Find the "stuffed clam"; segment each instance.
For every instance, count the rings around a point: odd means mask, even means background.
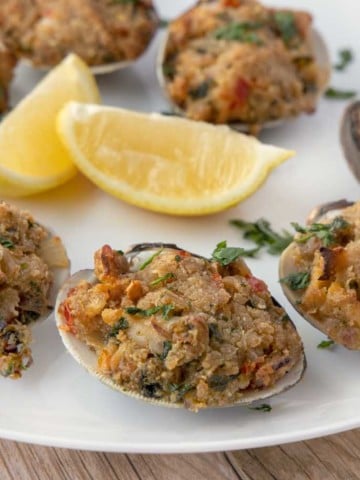
[[[314,326],[328,336],[332,341],[350,349],[360,350],[360,202],[353,203],[343,200],[318,207],[311,213],[308,225],[304,227],[296,225],[297,233],[294,240],[282,254],[280,261],[280,278],[284,292],[289,300],[299,313]]]
[[[246,404],[275,395],[295,385],[302,377],[306,365],[302,342],[294,325],[284,311],[271,296],[264,282],[254,277],[241,258],[234,256],[234,249],[218,249],[219,256],[210,260],[188,252],[171,244],[138,244],[125,253],[105,245],[95,253],[95,269],[78,271],[66,282],[59,294],[56,307],[56,321],[63,342],[73,357],[92,374],[111,387],[125,394],[156,404],[169,407],[184,407],[194,411],[208,407],[221,407]]]
[[[175,112],[193,119],[220,124],[227,123],[238,129],[256,133],[260,128],[275,125],[287,119],[301,114],[314,112],[319,98],[323,92],[328,80],[330,69],[329,55],[322,37],[313,29],[311,16],[305,12],[265,7],[255,0],[204,0],[170,23],[158,59],[158,79]]]
[[[151,0],[118,1],[100,0],[2,0],[0,15],[0,30],[9,48],[19,57],[40,68],[50,68],[58,64],[70,53],[76,53],[91,67],[94,73],[104,73],[125,67],[142,55],[150,43],[158,25],[158,19]]]
[[[16,379],[32,364],[31,345],[31,325],[44,319],[49,315],[53,308],[58,290],[69,274],[69,261],[60,238],[36,222],[30,214],[4,202],[0,202],[0,280],[1,284],[0,295],[0,375]]]

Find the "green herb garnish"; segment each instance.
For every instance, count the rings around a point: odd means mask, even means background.
[[[231,220],[230,224],[235,226],[243,231],[243,236],[245,239],[253,241],[259,248],[267,246],[268,253],[275,255],[279,254],[293,241],[293,236],[288,232],[284,230],[280,233],[275,232],[271,227],[269,222],[262,218],[253,223],[240,220]]]
[[[164,63],[162,66],[162,71],[165,77],[172,78],[174,77],[176,71],[175,66],[173,63]]]
[[[156,257],[160,255],[160,254],[163,250],[163,248],[162,248],[156,252],[143,263],[139,268],[140,271],[145,269],[148,265],[152,263],[152,262]]]
[[[170,392],[176,392],[178,395],[179,400],[181,398],[189,391],[195,388],[190,384],[170,384],[169,387]]]
[[[6,248],[10,249],[14,248],[14,243],[10,240],[6,238],[2,237],[0,237],[0,244]]]
[[[329,87],[325,92],[325,97],[333,99],[340,99],[344,100],[352,98],[357,95],[357,91],[348,91],[336,89],[332,87]]]
[[[310,273],[308,272],[298,272],[289,275],[280,279],[280,282],[283,283],[289,287],[293,291],[306,289],[310,282]]]
[[[248,408],[251,410],[253,410],[265,412],[269,412],[273,409],[272,408],[269,404],[261,404],[260,406],[254,407],[249,406]]]
[[[226,266],[233,262],[240,257],[249,256],[253,256],[257,253],[258,249],[246,250],[242,248],[231,247],[227,247],[227,241],[223,241],[218,243],[215,249],[212,254],[212,259],[220,263],[221,265]]]
[[[169,25],[170,21],[166,19],[162,18],[159,21],[159,28],[165,28]]]
[[[238,41],[246,43],[250,43],[262,46],[263,42],[257,34],[253,31],[259,28],[263,25],[258,22],[234,22],[229,24],[214,31],[213,35],[216,39],[221,40]]]
[[[348,64],[352,62],[354,57],[353,52],[349,49],[343,49],[339,51],[339,59],[338,63],[334,65],[334,68],[339,71],[343,71],[348,65]]]
[[[162,360],[166,359],[166,358],[168,354],[172,348],[172,342],[167,340],[163,342],[163,351],[159,356],[160,359]]]
[[[274,20],[275,18],[276,25],[279,30],[281,35],[284,42],[288,45],[294,37],[299,33],[296,26],[295,19],[294,15],[290,12],[276,12],[274,15]]]
[[[201,83],[195,87],[189,90],[189,94],[192,99],[196,100],[197,99],[205,98],[210,88],[212,82],[208,80],[206,80]]]
[[[313,237],[317,237],[322,242],[324,246],[328,247],[335,243],[336,243],[336,238],[340,231],[347,229],[351,226],[344,218],[339,216],[334,218],[331,222],[326,224],[318,223],[314,223],[307,227],[303,227],[295,222],[290,223],[296,231],[302,235],[296,237],[295,240],[298,243],[306,243],[309,239]]]
[[[124,252],[121,250],[116,250],[116,254],[117,253],[120,255],[124,255]]]
[[[161,305],[152,307],[147,309],[143,309],[136,307],[129,307],[125,309],[126,313],[133,315],[140,315],[145,317],[149,317],[157,313],[161,312],[163,316],[164,319],[167,319],[170,312],[175,309],[175,306],[171,304],[164,304],[166,305]]]
[[[110,337],[116,337],[120,330],[126,330],[129,326],[129,324],[126,318],[122,317],[112,326],[112,327],[108,335]]]
[[[183,258],[179,255],[175,255],[175,260],[176,262],[180,262],[182,259]]]
[[[138,4],[140,0],[113,0],[113,4],[131,4],[136,5]]]
[[[170,279],[175,279],[176,277],[174,273],[170,272],[166,274],[149,283],[150,286],[155,286],[163,282],[166,282]]]
[[[333,346],[334,346],[335,342],[332,340],[325,340],[321,342],[317,345],[317,348],[321,349],[325,349],[330,348]]]

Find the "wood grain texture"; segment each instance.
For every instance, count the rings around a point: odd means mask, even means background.
[[[79,451],[30,445],[0,439],[0,480],[7,480],[190,480],[360,480],[360,429],[336,435],[314,440],[272,447],[240,451],[181,455],[153,455],[125,454]]]

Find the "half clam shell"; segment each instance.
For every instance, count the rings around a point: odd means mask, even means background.
[[[330,55],[325,42],[320,32],[313,28],[310,33],[309,42],[312,48],[320,74],[320,86],[317,96],[319,98],[323,95],[328,85],[331,73],[331,64]],[[157,78],[161,88],[166,98],[170,104],[173,112],[178,115],[182,116],[186,116],[185,111],[178,106],[173,100],[169,94],[166,85],[166,79],[163,67],[166,57],[166,52],[169,35],[169,31],[166,31],[159,48],[156,65]],[[238,131],[246,133],[253,133],[253,130],[256,134],[259,129],[276,127],[294,118],[295,117],[286,117],[268,121],[260,125],[253,125],[236,121],[229,123],[230,127]]]
[[[132,391],[116,382],[109,376],[99,372],[97,355],[94,350],[81,341],[67,328],[68,324],[61,306],[66,299],[70,291],[82,281],[88,282],[92,285],[99,283],[93,270],[83,270],[74,274],[63,286],[59,293],[56,304],[55,311],[56,323],[63,342],[66,348],[78,363],[84,367],[89,373],[111,388],[124,394],[147,402],[156,405],[175,408],[189,408],[184,400],[174,401],[165,400],[160,398],[150,398],[137,391]],[[300,339],[301,354],[290,370],[270,387],[261,389],[246,389],[239,400],[229,405],[223,406],[248,405],[258,400],[263,400],[285,391],[296,384],[302,377],[306,367],[306,359]],[[130,266],[129,271],[135,272],[160,249],[168,251],[183,251],[173,244],[153,243],[136,245],[125,253]],[[290,330],[296,333],[295,325],[287,318]],[[274,306],[279,307],[276,301],[272,300]],[[196,255],[190,254],[198,258],[205,258]],[[153,341],[149,338],[149,344]],[[189,407],[193,410],[198,409]]]
[[[345,157],[352,172],[357,180],[360,181],[360,101],[356,101],[348,106],[345,111],[341,122],[340,137],[341,143]]]
[[[356,259],[356,244],[360,241],[346,233],[347,226],[339,226],[339,233],[343,232],[338,242],[325,246],[323,241],[311,239],[301,244],[301,238],[292,242],[282,253],[279,264],[279,275],[285,296],[302,317],[334,341],[350,349],[360,349],[360,328],[356,313],[356,308],[360,308],[357,278],[358,273],[355,267]],[[346,214],[344,221],[351,225],[347,218],[354,219],[359,213],[352,209],[356,207],[354,203],[344,199],[319,206],[310,213],[307,225],[330,224],[338,219],[344,218],[344,211],[351,212]],[[310,284],[302,288],[290,288],[285,279],[297,274],[302,274],[308,272]],[[351,246],[351,250],[346,250],[347,245]],[[352,315],[347,311],[352,308]]]

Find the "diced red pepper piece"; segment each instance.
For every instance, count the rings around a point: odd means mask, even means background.
[[[264,281],[261,280],[253,276],[251,277],[249,277],[248,281],[250,285],[252,290],[256,293],[260,293],[267,292],[268,290],[267,286]]]

